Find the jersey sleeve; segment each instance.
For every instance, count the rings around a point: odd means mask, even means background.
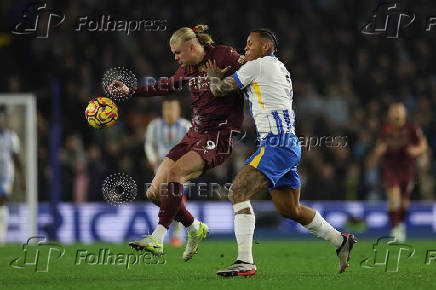
[[[18,136],[13,132],[11,132],[11,153],[12,155],[21,153],[20,152],[20,144]]]
[[[229,46],[224,47],[223,56],[223,62],[222,67],[224,68],[228,66],[230,66],[231,67],[227,73],[226,72],[225,77],[231,75],[239,69],[245,61],[245,60],[244,56],[241,56],[236,50]]]
[[[233,72],[233,77],[237,84],[240,89],[243,89],[254,81],[256,76],[260,73],[260,64],[258,61],[254,60],[255,61],[249,61],[240,67],[239,70],[234,73]]]
[[[144,86],[138,87],[135,92],[134,97],[141,97],[162,96],[166,96],[175,91],[175,90],[179,90],[186,85],[188,81],[185,77],[185,70],[183,67],[179,67],[175,74],[169,78],[162,78],[155,82],[151,84]]]

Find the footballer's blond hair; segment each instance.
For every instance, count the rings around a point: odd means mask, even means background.
[[[194,27],[194,28],[183,27],[179,29],[173,33],[170,39],[170,44],[172,44],[179,41],[184,41],[182,42],[188,41],[192,39],[197,38],[199,42],[202,46],[205,46],[213,44],[214,42],[210,34],[206,33],[208,29],[208,25],[200,24],[195,26]]]

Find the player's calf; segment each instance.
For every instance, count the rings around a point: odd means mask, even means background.
[[[315,211],[308,207],[300,205],[299,201],[300,193],[300,189],[298,188],[294,189],[285,187],[283,188],[275,189],[271,191],[271,195],[274,203],[279,214],[286,218],[291,219],[303,225],[303,226],[309,224],[313,219],[315,215]]]

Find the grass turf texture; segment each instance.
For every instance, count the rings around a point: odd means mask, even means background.
[[[383,266],[370,269],[359,266],[366,257],[373,257],[373,241],[359,241],[355,246],[347,273],[337,274],[337,260],[334,249],[328,243],[320,241],[262,241],[254,245],[254,254],[258,270],[257,276],[249,278],[240,277],[232,278],[222,278],[215,275],[216,270],[226,267],[234,261],[236,256],[236,245],[234,241],[206,241],[200,245],[198,254],[189,262],[182,262],[182,248],[165,247],[165,264],[155,265],[147,264],[131,265],[129,269],[122,265],[89,265],[83,262],[79,265],[74,265],[78,248],[98,255],[100,248],[109,248],[111,253],[135,254],[139,253],[128,248],[127,244],[112,244],[100,243],[89,245],[64,245],[65,253],[61,259],[51,261],[48,272],[35,272],[34,266],[21,269],[12,268],[9,264],[14,258],[23,257],[22,245],[18,244],[9,244],[0,248],[0,289],[191,289],[336,289],[435,289],[436,277],[436,259],[432,260],[429,266],[425,264],[427,250],[436,250],[436,241],[407,241],[416,251],[413,257],[407,260],[407,253],[401,256],[398,272],[386,272]]]

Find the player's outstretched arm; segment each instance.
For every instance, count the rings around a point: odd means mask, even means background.
[[[213,62],[209,60],[205,65],[206,69],[210,82],[210,90],[214,96],[223,96],[234,90],[238,89],[238,86],[234,78],[230,76],[223,79],[222,78],[224,75],[231,67],[229,66],[223,69],[219,68],[214,60]]]
[[[382,155],[384,155],[387,149],[387,145],[385,141],[379,140],[377,140],[375,148],[374,154],[377,160],[381,158]]]
[[[139,87],[135,91],[133,95],[135,97],[166,96],[173,92],[177,90],[181,90],[187,82],[187,78],[184,77],[184,70],[181,66],[172,77],[162,77],[158,80],[151,84]],[[122,81],[114,80],[108,87],[110,93],[112,94],[117,93],[118,95],[125,96],[129,95],[130,89]]]
[[[408,147],[407,152],[408,150],[409,155],[413,156],[414,157],[418,156],[426,152],[428,148],[428,145],[427,140],[421,129],[422,128],[417,128],[415,133],[418,141],[416,145]]]

